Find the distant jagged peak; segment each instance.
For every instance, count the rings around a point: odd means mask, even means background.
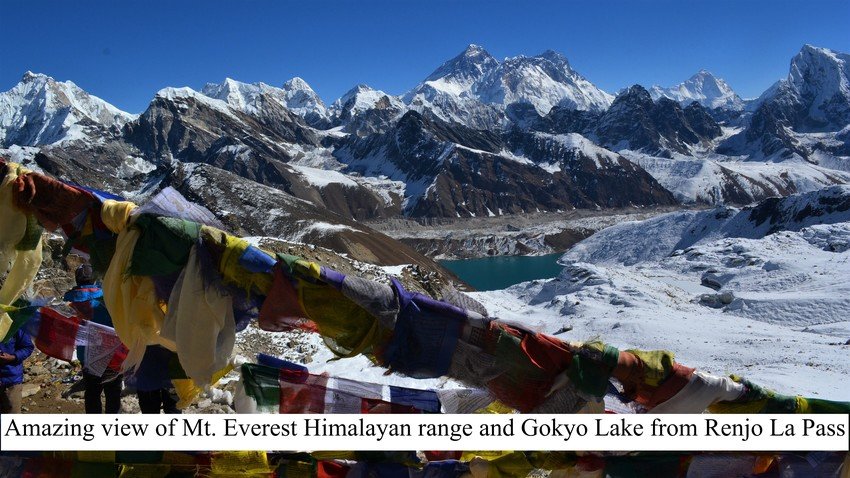
[[[203,105],[220,111],[227,114],[232,114],[231,110],[238,110],[239,108],[224,99],[215,98],[186,86],[187,87],[164,87],[155,94],[154,102],[158,99],[176,103],[186,103],[189,99]]]
[[[802,90],[809,86],[816,85],[830,89],[850,97],[850,55],[829,49],[806,44],[802,47],[800,52],[792,58],[788,80],[797,90]]]
[[[475,116],[481,104],[503,107],[517,103],[531,104],[541,116],[547,114],[554,106],[559,105],[572,109],[602,111],[609,106],[613,98],[572,69],[564,54],[549,49],[538,55],[529,57],[522,55],[507,58],[500,62],[484,49],[476,45],[470,45],[460,54],[444,63],[421,83],[406,94],[403,99],[408,104],[427,105],[442,111],[438,115],[458,118]]]
[[[444,63],[427,77],[423,82],[439,90],[447,90],[456,94],[460,94],[471,87],[474,82],[478,80],[498,66],[499,62],[488,52],[482,47],[471,43],[462,53]]]
[[[484,103],[507,105],[519,103],[531,104],[541,116],[546,115],[555,105],[576,110],[603,111],[610,106],[613,96],[603,91],[573,69],[566,57],[562,53],[547,49],[541,54],[529,57],[523,55],[507,58],[492,72],[475,85],[476,96]]]
[[[36,73],[28,70],[23,74],[19,83],[3,94],[10,100],[16,98],[42,96],[51,103],[44,107],[69,107],[78,111],[93,120],[98,121],[104,113],[113,116],[116,121],[129,121],[137,116],[121,110],[102,99],[90,94],[71,81],[57,81],[52,77],[42,73]]]
[[[105,101],[85,91],[70,81],[57,81],[48,75],[26,71],[22,76],[20,82],[9,90],[0,94],[0,145],[33,146],[58,143],[63,141],[86,138],[93,128],[101,128],[114,131],[136,118],[136,115],[125,112]]]
[[[248,84],[228,77],[220,83],[207,83],[202,89],[200,93],[214,99],[223,101],[232,107],[241,111],[246,111],[248,107],[259,94],[273,88],[263,83]],[[194,96],[195,90],[188,91],[184,91],[178,92],[163,92],[166,96],[175,94],[185,96]]]
[[[382,102],[388,103],[387,106],[403,107],[403,103],[397,97],[380,90],[375,89],[365,84],[358,84],[347,92],[333,103],[331,109],[337,114],[346,109],[349,113],[354,114],[371,109]]]
[[[326,106],[320,97],[306,81],[300,77],[296,76],[285,82],[282,86],[282,91],[284,91],[285,102],[287,107],[302,116],[306,116],[310,114],[314,114],[325,118],[329,116]]]
[[[695,101],[707,108],[723,108],[731,110],[741,110],[744,106],[744,102],[724,80],[716,76],[706,69],[701,69],[687,80],[677,85],[667,88],[655,85],[649,91],[654,100],[664,97],[677,101],[684,106]]]
[[[284,83],[281,89],[262,82],[258,82],[250,84],[227,78],[221,83],[209,83],[203,88],[202,93],[212,98],[224,101],[232,107],[247,113],[256,113],[262,107],[261,96],[270,98],[299,116],[305,117],[313,115],[320,117],[327,117],[327,110],[321,99],[303,79],[296,77]]]
[[[27,70],[23,75],[20,81],[25,83],[32,82],[40,81],[44,82],[49,81],[56,81],[47,75],[42,73],[35,73],[31,71]]]
[[[653,102],[653,99],[649,91],[639,84],[636,84],[620,90],[613,103],[615,104],[619,103],[632,102],[638,101],[643,103],[648,102]]]
[[[315,92],[312,88],[305,80],[300,77],[296,76],[287,81],[282,85],[282,89],[289,91],[296,90]]]
[[[749,108],[755,111],[768,103],[789,122],[793,128],[799,131],[838,131],[850,122],[850,54],[807,44],[791,60],[788,77],[780,80],[765,91]]]

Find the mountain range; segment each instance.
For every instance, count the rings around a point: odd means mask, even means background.
[[[277,87],[262,83],[249,84],[230,79],[206,85],[199,92],[189,88],[166,88],[156,93],[145,111],[137,115],[124,112],[72,84],[28,71],[12,89],[0,95],[0,154],[38,170],[140,200],[171,184],[190,196],[216,190],[214,213],[245,233],[275,235],[285,217],[298,227],[284,227],[291,238],[331,242],[348,252],[363,253],[366,236],[380,237],[362,221],[400,217],[429,219],[490,216],[587,208],[668,206],[680,203],[741,204],[850,182],[850,55],[806,44],[791,60],[789,74],[754,100],[744,100],[724,81],[704,69],[680,84],[670,87],[633,85],[612,96],[574,70],[564,55],[553,51],[498,60],[481,47],[472,44],[405,93],[397,96],[360,84],[328,106],[302,78],[294,78]],[[247,221],[248,212],[268,217]]]

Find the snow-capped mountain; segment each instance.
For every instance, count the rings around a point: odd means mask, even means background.
[[[788,77],[774,84],[753,103],[754,112],[746,129],[721,145],[718,151],[725,154],[747,155],[756,159],[766,158],[783,159],[796,157],[819,163],[817,149],[823,149],[823,138],[816,138],[814,142],[805,136],[809,133],[838,132],[850,123],[850,55],[806,44],[792,60]]]
[[[789,76],[770,101],[779,101],[788,104],[798,103],[802,107],[800,112],[806,115],[794,122],[793,127],[801,129],[838,130],[850,123],[850,55],[823,48],[805,45],[799,53],[792,59]]]
[[[798,54],[793,57],[788,77],[774,84],[753,103],[752,109],[759,108],[770,102],[791,126],[800,131],[838,131],[850,122],[850,55],[828,49],[805,45]]]
[[[331,109],[335,116],[345,120],[374,108],[388,108],[403,109],[404,105],[399,98],[364,84],[359,84],[347,92],[332,104]]]
[[[408,108],[399,98],[362,84],[354,87],[333,103],[330,110],[335,124],[341,124],[344,132],[361,136],[365,136],[369,134],[386,131]]]
[[[556,105],[578,110],[601,111],[609,106],[613,97],[599,89],[571,68],[566,58],[561,54],[551,51],[532,57],[520,56],[506,59],[501,63],[480,46],[470,45],[464,52],[440,66],[421,83],[404,95],[403,100],[414,109],[421,112],[429,111],[444,120],[456,122],[483,129],[503,127],[507,122],[504,112],[507,107],[514,105],[531,105],[537,114],[544,117]]]
[[[598,88],[572,68],[564,55],[550,50],[532,57],[520,56],[506,59],[497,69],[483,78],[475,87],[476,96],[484,103],[507,105],[518,103],[532,104],[541,116],[547,114],[554,106],[559,105],[578,110],[599,111],[607,109],[614,97]]]
[[[424,80],[420,87],[425,86],[459,96],[466,92],[471,91],[476,83],[499,67],[499,62],[483,48],[477,45],[471,44],[461,54],[446,62],[439,67]]]
[[[96,140],[101,134],[117,134],[124,124],[134,119],[134,115],[122,111],[103,100],[87,93],[70,81],[60,82],[46,75],[33,73],[28,71],[23,76],[19,83],[11,89],[0,94],[0,147],[8,147],[12,145],[29,146],[52,144],[78,139],[87,139]]]
[[[286,107],[298,115],[304,117],[310,124],[312,115],[322,118],[328,118],[329,114],[325,105],[318,95],[304,80],[299,77],[294,77],[283,84],[281,89],[285,92],[284,95]]]
[[[327,127],[329,123],[329,113],[321,99],[303,79],[297,77],[285,82],[282,88],[277,88],[261,82],[250,84],[241,82],[228,78],[219,84],[209,83],[202,88],[202,93],[207,96],[224,101],[232,107],[249,114],[257,114],[264,106],[266,101],[270,100],[275,102],[301,117],[309,124],[319,127]]]
[[[52,174],[85,182],[87,175],[95,185],[133,194],[151,186],[179,164],[205,164],[307,201],[348,218],[366,220],[404,215],[420,217],[463,217],[588,208],[666,205],[678,202],[746,204],[769,197],[809,191],[850,181],[847,54],[807,46],[793,59],[790,76],[764,94],[757,110],[743,113],[705,107],[725,97],[734,105],[739,99],[723,82],[702,71],[680,86],[678,98],[657,97],[638,85],[624,90],[614,100],[574,71],[564,56],[551,51],[535,56],[498,60],[474,44],[442,66],[402,97],[359,84],[328,107],[301,78],[294,78],[279,88],[263,83],[247,84],[230,79],[205,86],[201,93],[189,88],[167,88],[157,93],[147,110],[139,118],[119,111],[71,84],[31,74],[0,98],[0,148],[0,153]],[[736,123],[718,119],[717,110],[739,115]],[[87,138],[68,147],[66,139]]]
[[[410,108],[425,114],[433,114],[445,121],[460,123],[474,128],[483,129],[500,128],[504,123],[504,117],[499,108],[483,103],[473,92],[477,83],[498,68],[499,62],[480,46],[470,44],[464,52],[441,65],[422,82],[403,96],[403,100]]]
[[[724,80],[716,77],[710,72],[703,69],[682,83],[666,88],[656,85],[652,86],[649,91],[654,100],[664,97],[672,99],[685,106],[694,101],[698,102],[706,108],[722,108],[737,111],[744,109],[744,102]]]

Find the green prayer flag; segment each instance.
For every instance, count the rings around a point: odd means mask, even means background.
[[[193,245],[197,243],[201,226],[197,223],[180,219],[143,214],[138,217],[134,224],[142,230],[133,252],[129,271],[130,275],[152,276],[173,274],[183,269],[186,264]]]

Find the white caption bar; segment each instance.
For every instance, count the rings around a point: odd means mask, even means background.
[[[847,451],[850,426],[848,415],[713,415],[701,414],[667,415],[350,415],[52,415],[0,415],[0,451],[75,451],[172,450],[176,451],[299,450],[445,450],[660,451]]]

